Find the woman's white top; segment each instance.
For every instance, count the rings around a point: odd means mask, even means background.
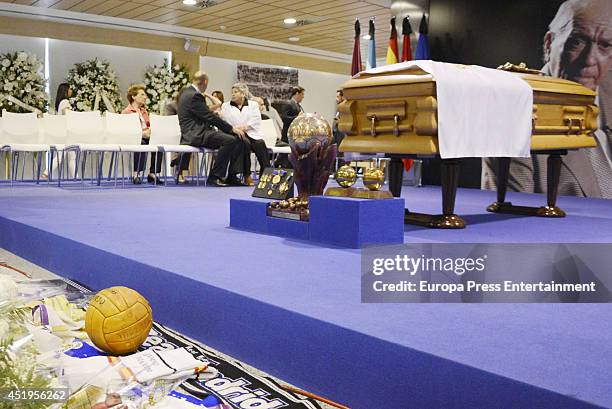
[[[261,115],[258,104],[257,102],[248,100],[248,105],[244,105],[241,109],[229,102],[223,103],[220,110],[220,117],[233,126],[246,126],[246,134],[251,138],[257,140],[263,139],[263,133],[261,127]]]
[[[60,101],[57,114],[60,115],[64,115],[66,109],[72,109],[71,105],[68,99],[64,99]]]

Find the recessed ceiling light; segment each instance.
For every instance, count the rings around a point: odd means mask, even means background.
[[[218,27],[222,30],[225,30],[226,28],[226,26],[225,25],[221,25]]]
[[[365,35],[364,36],[363,34],[362,39],[366,40],[370,40],[371,38],[372,37],[368,34]]]
[[[197,1],[195,0],[183,0],[183,4],[185,5],[192,6],[197,4]]]
[[[291,25],[295,24],[298,21],[294,18],[286,18],[283,20],[284,24]]]
[[[288,37],[289,41],[294,42],[298,42],[300,39],[300,37],[289,37],[289,39]]]

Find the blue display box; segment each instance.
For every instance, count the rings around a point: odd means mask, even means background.
[[[398,198],[377,200],[322,196],[315,196],[310,198],[310,218],[309,222],[298,221],[267,216],[268,200],[260,199],[230,199],[230,227],[243,230],[295,239],[307,240],[320,243],[351,248],[360,248],[367,245],[386,244],[403,244],[404,232],[404,199]]]

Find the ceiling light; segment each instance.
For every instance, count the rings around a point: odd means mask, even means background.
[[[372,37],[368,34],[365,35],[364,36],[363,34],[362,39],[366,40],[370,40],[371,38]]]
[[[296,24],[297,20],[294,18],[286,18],[283,20],[284,24],[291,25]]]
[[[219,26],[220,30],[225,30],[226,28],[226,26],[225,25],[221,25]]]
[[[288,37],[289,41],[294,42],[298,42],[300,39],[300,37],[289,37],[289,39]]]
[[[195,0],[184,0],[182,1],[184,5],[192,6],[197,4],[197,1]]]

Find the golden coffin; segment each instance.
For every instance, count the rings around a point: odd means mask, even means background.
[[[391,176],[396,172],[401,172],[401,163],[397,164],[399,157],[438,155],[436,80],[429,74],[416,66],[399,71],[376,74],[363,73],[342,85],[346,101],[340,105],[339,130],[347,134],[340,147],[341,152],[385,153],[393,158],[390,168]],[[492,211],[560,217],[565,214],[555,206],[556,196],[556,185],[560,168],[560,156],[573,149],[597,147],[592,132],[598,128],[598,109],[595,103],[595,92],[575,82],[524,72],[512,72],[527,82],[533,89],[534,97],[533,122],[531,144],[532,153],[549,153],[549,194],[547,206],[537,209],[515,206],[504,201],[509,163],[509,158],[501,159],[498,177],[498,200],[487,209]],[[442,160],[443,214],[439,216],[417,217],[407,211],[406,222],[442,228],[462,228],[465,224],[461,218],[453,214],[458,164],[456,159]],[[391,181],[391,190],[398,197],[402,179],[398,184]]]

